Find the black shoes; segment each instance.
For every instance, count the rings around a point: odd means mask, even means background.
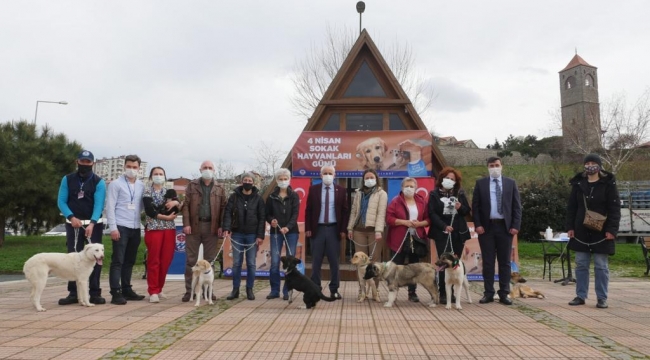
[[[127,300],[136,301],[140,301],[144,299],[146,297],[143,295],[139,295],[129,288],[128,290],[123,290],[122,293],[125,299]]]
[[[112,298],[111,300],[111,304],[120,305],[124,305],[128,302],[127,301],[120,290],[116,291],[111,291]]]
[[[76,304],[79,302],[77,297],[75,296],[69,295],[65,298],[63,298],[59,299],[58,304],[61,305],[65,305]]]
[[[187,292],[183,295],[183,296],[181,300],[183,301],[181,302],[189,302],[191,297],[191,293]]]
[[[439,299],[440,297],[440,304],[445,305],[447,304],[447,301],[446,294],[440,294]],[[452,294],[451,300],[452,304],[456,302],[456,297],[453,295]]]
[[[573,300],[568,303],[571,306],[583,305],[585,304],[585,300],[579,297],[575,297]]]
[[[98,305],[101,305],[106,303],[106,301],[103,297],[99,296],[90,296],[89,301],[90,303]]]
[[[505,305],[511,305],[513,304],[512,300],[507,297],[507,294],[506,296],[500,297],[499,302]]]
[[[597,308],[601,308],[603,309],[608,308],[608,305],[606,300],[604,299],[598,299],[597,302]]]
[[[252,288],[248,288],[247,286],[246,291],[248,301],[249,300],[255,300],[255,296]]]
[[[415,303],[419,302],[419,299],[416,293],[413,292],[408,294],[408,300]]]
[[[493,296],[490,296],[484,295],[479,301],[480,304],[484,304],[493,302],[494,300]]]
[[[283,295],[282,299],[286,301],[289,300],[289,295]]]
[[[233,290],[230,295],[229,295],[225,298],[228,300],[232,300],[238,298],[239,298],[239,289],[237,288],[238,289],[233,289]]]
[[[280,297],[279,294],[270,293],[270,294],[266,296],[266,299],[276,299]]]
[[[342,296],[337,291],[335,292],[331,292],[331,293],[330,297],[335,298],[337,300],[341,300],[342,298]]]

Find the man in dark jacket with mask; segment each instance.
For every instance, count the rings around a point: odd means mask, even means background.
[[[568,305],[584,305],[587,298],[589,283],[589,271],[592,254],[594,259],[595,287],[598,308],[607,308],[609,271],[608,266],[608,256],[615,254],[615,239],[618,231],[621,214],[619,196],[614,175],[603,170],[601,158],[596,154],[588,154],[584,160],[584,170],[577,174],[570,182],[572,189],[568,204],[566,225],[570,239],[568,247],[575,252],[576,272],[576,296]],[[584,225],[585,216],[587,209],[607,217],[601,230],[590,228]]]
[[[93,173],[94,156],[89,150],[83,150],[77,157],[77,171],[63,177],[58,194],[58,207],[66,219],[66,242],[68,253],[82,251],[86,243],[102,243],[103,222],[101,217],[104,206],[106,191],[105,181]],[[96,264],[89,278],[90,302],[94,304],[105,304],[105,300],[101,295],[100,280],[102,265]],[[70,281],[68,285],[69,296],[59,299],[59,305],[66,305],[78,303],[76,282]]]
[[[239,297],[239,291],[241,279],[241,271],[244,253],[246,254],[247,273],[246,286],[247,300],[254,300],[253,286],[255,278],[257,249],[264,239],[265,227],[265,204],[258,190],[254,185],[254,175],[250,173],[245,173],[242,178],[242,185],[236,188],[229,198],[225,208],[222,225],[224,238],[230,237],[233,250],[233,289],[227,299],[232,300]]]

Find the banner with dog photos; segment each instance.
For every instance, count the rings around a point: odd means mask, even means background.
[[[320,169],[326,165],[333,165],[336,169],[336,177],[361,177],[365,169],[373,169],[377,171],[380,177],[430,177],[432,173],[432,138],[429,132],[422,130],[407,130],[403,131],[310,131],[302,132],[292,150],[292,161],[293,177],[320,177]]]

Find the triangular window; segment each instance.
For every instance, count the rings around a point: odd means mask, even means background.
[[[364,61],[350,84],[343,97],[347,98],[350,97],[387,97],[383,89],[367,63]]]

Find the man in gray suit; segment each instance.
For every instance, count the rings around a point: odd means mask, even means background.
[[[502,166],[500,157],[490,157],[487,161],[490,176],[477,180],[474,189],[472,203],[472,209],[474,224],[479,240],[483,261],[482,275],[484,280],[484,297],[478,301],[482,304],[493,302],[495,292],[494,285],[495,257],[499,265],[499,288],[498,295],[502,304],[511,305],[512,301],[507,297],[510,291],[511,267],[510,263],[513,237],[520,230],[522,213],[520,197],[515,180],[501,176]]]

